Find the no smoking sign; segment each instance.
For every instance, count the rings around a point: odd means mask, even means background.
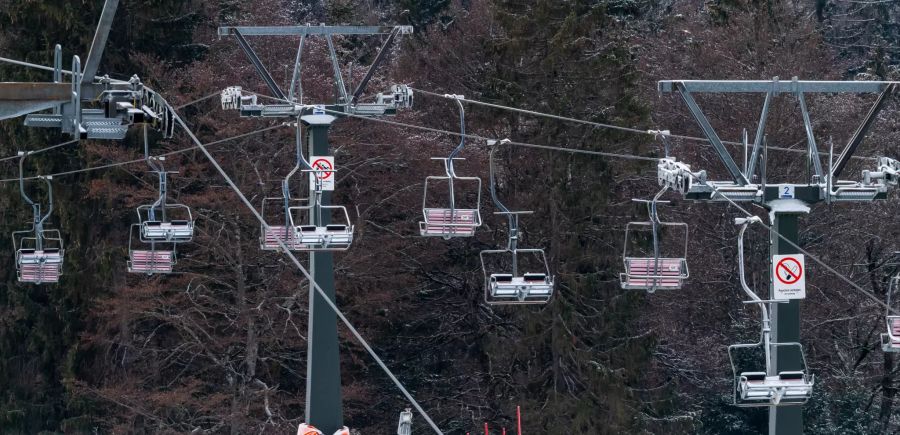
[[[805,279],[806,275],[804,254],[792,254],[790,255],[775,255],[772,257],[773,293],[773,299],[778,300],[797,299],[801,299],[805,298]]]
[[[333,191],[335,185],[334,160],[334,156],[312,156],[311,159],[312,163],[311,164],[314,172],[310,173],[310,189],[315,189],[316,185],[316,177],[321,181],[323,191]]]

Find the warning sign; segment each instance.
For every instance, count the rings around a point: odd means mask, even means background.
[[[772,257],[773,273],[773,299],[777,300],[796,299],[801,299],[805,298],[805,262],[804,255],[800,254],[793,254],[789,255],[776,255]]]
[[[311,165],[314,171],[310,175],[310,189],[313,190],[316,188],[316,179],[321,180],[322,186],[322,190],[329,191],[333,191],[335,186],[334,157],[332,156],[323,156],[319,157],[313,156],[311,159]]]

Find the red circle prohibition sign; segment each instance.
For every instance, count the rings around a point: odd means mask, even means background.
[[[784,284],[793,284],[799,281],[799,280],[803,275],[803,268],[799,261],[793,258],[788,257],[779,261],[775,268],[777,279]]]
[[[323,180],[327,180],[332,176],[333,172],[333,168],[331,163],[328,159],[321,158],[314,161],[312,165],[313,169],[317,171],[323,171],[321,172],[316,172],[317,177]]]

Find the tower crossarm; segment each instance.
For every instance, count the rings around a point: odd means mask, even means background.
[[[406,85],[398,84],[383,92],[376,95],[374,102],[358,103],[347,105],[342,104],[322,105],[301,104],[288,102],[277,102],[270,104],[262,104],[256,94],[246,92],[239,86],[229,86],[221,92],[221,102],[223,110],[238,110],[241,117],[257,117],[282,118],[302,116],[314,113],[315,109],[321,107],[333,112],[340,112],[360,116],[373,116],[394,115],[398,110],[411,108],[413,101],[413,91]]]

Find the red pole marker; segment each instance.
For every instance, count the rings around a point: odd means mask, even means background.
[[[521,416],[520,406],[517,406],[517,423],[518,435],[522,435],[522,431]]]

